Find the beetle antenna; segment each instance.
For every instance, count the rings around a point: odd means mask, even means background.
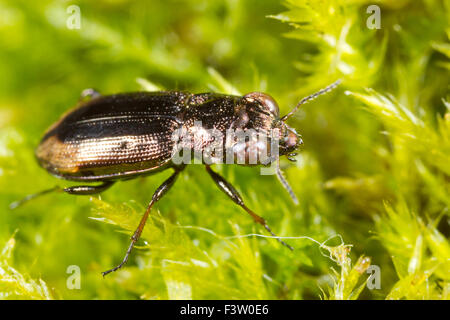
[[[335,82],[325,88],[320,90],[317,92],[302,99],[296,106],[293,110],[292,110],[286,115],[281,118],[281,121],[285,121],[295,113],[301,105],[314,99],[321,95],[326,93],[332,90],[338,86],[341,82],[341,78]]]
[[[286,189],[294,203],[297,205],[299,204],[298,198],[296,196],[288,182],[284,176],[283,173],[280,168],[280,161],[278,158],[277,162],[276,173],[279,180],[285,189]]]
[[[57,186],[55,186],[55,187],[41,191],[37,193],[28,195],[23,198],[23,199],[16,201],[12,202],[9,206],[10,209],[12,210],[37,197],[56,191],[61,190],[61,188]]]

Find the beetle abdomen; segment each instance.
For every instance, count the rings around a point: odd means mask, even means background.
[[[42,140],[36,151],[36,155],[41,165],[53,174],[63,178],[74,180],[98,180],[127,177],[131,175],[160,168],[170,160],[174,143],[172,139],[172,133],[182,125],[182,117],[186,95],[182,93],[172,93],[168,95],[164,93],[147,93],[143,92],[99,97],[82,104],[77,108],[66,115],[58,122],[50,128]]]

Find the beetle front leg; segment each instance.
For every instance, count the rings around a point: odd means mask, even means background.
[[[141,219],[139,224],[132,237],[131,238],[131,242],[121,263],[117,266],[113,268],[102,273],[103,277],[108,274],[117,270],[127,263],[130,254],[135,244],[139,239],[145,226],[147,220],[152,207],[157,201],[161,199],[174,184],[178,175],[183,169],[185,167],[180,167],[182,168],[177,168],[175,172],[166,180],[160,185],[153,195],[151,200],[144,214]]]
[[[276,235],[272,231],[267,224],[264,218],[258,215],[247,207],[242,199],[240,195],[234,187],[221,176],[212,170],[210,166],[206,164],[206,169],[209,174],[215,182],[220,189],[227,195],[237,204],[243,208],[247,213],[251,215],[255,222],[261,225],[273,236],[282,244],[291,250],[295,250],[292,247],[283,241]]]

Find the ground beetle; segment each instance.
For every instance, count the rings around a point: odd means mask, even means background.
[[[257,92],[250,93],[244,96],[236,96],[213,93],[192,94],[184,92],[149,92],[127,93],[104,96],[92,89],[83,91],[81,100],[74,110],[70,111],[48,129],[36,150],[36,155],[40,165],[58,178],[86,182],[102,182],[98,185],[82,185],[63,188],[56,187],[27,197],[10,205],[13,208],[34,197],[53,191],[60,191],[77,195],[89,195],[99,193],[109,188],[118,180],[125,180],[171,168],[175,172],[157,188],[136,230],[123,260],[119,265],[102,273],[105,275],[118,269],[126,263],[133,247],[140,237],[152,207],[172,186],[186,164],[173,162],[177,141],[173,137],[176,131],[182,129],[190,135],[203,135],[202,143],[193,142],[191,146],[194,152],[205,150],[212,141],[204,138],[206,130],[216,130],[225,137],[229,129],[240,130],[244,132],[251,130],[267,135],[276,128],[278,153],[264,162],[258,160],[255,164],[266,165],[276,163],[276,172],[278,177],[296,203],[297,199],[283,176],[279,167],[279,156],[286,155],[293,161],[294,151],[303,141],[295,130],[286,124],[286,120],[295,113],[299,106],[336,87],[341,81],[337,81],[331,85],[301,100],[293,110],[283,117],[279,117],[279,109],[273,98],[266,94]],[[276,237],[264,219],[248,208],[234,187],[210,167],[211,162],[203,161],[207,171],[219,188],[271,234]],[[249,156],[253,151],[259,156],[263,151],[267,153],[271,143],[263,143],[247,138],[239,143],[231,142],[231,149],[235,152],[238,148],[244,155],[244,161],[239,164],[249,165]],[[292,250],[292,248],[277,237],[278,241]],[[223,139],[222,143],[230,144]]]

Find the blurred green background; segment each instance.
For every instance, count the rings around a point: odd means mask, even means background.
[[[449,1],[428,0],[376,1],[231,0],[219,1],[191,0],[151,1],[0,1],[0,298],[20,299],[448,299],[450,288],[449,206],[450,202],[450,109],[449,101],[450,9]],[[227,93],[268,92],[278,101],[283,115],[301,99],[340,78],[344,81],[338,89],[306,105],[288,122],[303,135],[304,144],[294,164],[283,160],[282,167],[301,203],[296,207],[274,176],[261,176],[258,169],[234,166],[217,166],[217,170],[236,186],[252,209],[266,218],[277,235],[299,238],[286,240],[296,249],[292,253],[275,240],[244,235],[266,232],[216,188],[201,166],[190,166],[167,196],[156,207],[139,244],[125,268],[103,279],[100,273],[121,261],[131,235],[156,187],[171,173],[167,172],[118,184],[98,197],[78,197],[57,193],[34,200],[11,212],[8,207],[11,202],[54,185],[68,186],[72,183],[55,179],[38,166],[33,153],[44,131],[78,101],[82,89],[93,87],[105,94],[159,88],[197,92],[217,91]],[[69,29],[66,22],[74,17],[69,5],[80,7],[80,29]],[[380,8],[380,29],[370,29],[374,12],[366,9],[374,3]],[[80,267],[80,288],[76,290],[69,266]]]

